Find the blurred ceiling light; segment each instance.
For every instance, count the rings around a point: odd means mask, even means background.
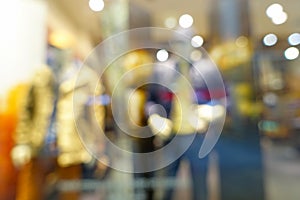
[[[246,47],[248,44],[248,38],[244,36],[241,36],[237,38],[235,43],[237,43],[235,44],[239,47]]]
[[[103,10],[104,6],[104,1],[102,0],[89,0],[89,6],[92,11],[98,12]]]
[[[279,25],[285,23],[287,21],[288,17],[288,16],[286,12],[284,12],[282,5],[281,5],[277,3],[270,5],[266,10],[266,14],[272,21],[275,25]]]
[[[191,52],[190,59],[194,62],[199,61],[201,59],[202,55],[201,51],[197,50],[195,50]]]
[[[177,24],[177,20],[173,17],[169,17],[165,19],[164,23],[165,27],[170,28],[170,29],[175,28]]]
[[[277,36],[275,34],[271,33],[269,35],[268,33],[265,37],[264,35],[263,41],[264,45],[268,46],[272,46],[276,44],[278,39],[277,40]]]
[[[300,43],[300,33],[295,33],[291,34],[288,38],[288,41],[290,45],[299,45]]]
[[[197,35],[193,37],[191,41],[191,45],[196,48],[199,47],[201,47],[203,45],[204,41],[204,40],[201,36]]]
[[[269,18],[273,18],[274,17],[280,13],[284,12],[283,11],[283,9],[282,5],[278,4],[279,3],[275,3],[271,5],[266,9],[266,14]]]
[[[165,49],[162,49],[158,51],[156,55],[158,61],[159,60],[161,62],[163,62],[167,60],[168,60],[169,54]]]
[[[193,19],[191,15],[185,14],[183,15],[179,18],[179,25],[183,28],[188,28],[192,26],[193,24]]]
[[[274,16],[273,18],[272,16],[272,21],[275,25],[279,25],[285,23],[287,21],[288,17],[287,13],[283,12],[279,13],[279,14]]]
[[[286,49],[284,53],[286,59],[291,60],[292,60],[296,59],[299,55],[299,50],[295,47],[290,47]]]

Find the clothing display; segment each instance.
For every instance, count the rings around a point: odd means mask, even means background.
[[[54,97],[53,95],[54,83],[54,79],[53,75],[51,71],[48,67],[44,66],[35,74],[32,83],[29,89],[27,97],[24,100],[23,109],[21,112],[19,122],[17,127],[15,136],[16,146],[13,152],[21,151],[24,152],[23,158],[18,158],[17,156],[22,154],[15,153],[13,156],[14,162],[22,164],[25,160],[22,159],[27,159],[27,161],[31,158],[36,157],[42,149],[44,141],[45,136],[47,132],[51,115],[53,108]]]
[[[86,115],[92,115],[94,110],[95,112],[94,114],[98,116],[97,120],[103,120],[103,116],[104,108],[103,106],[91,104],[92,105],[87,105],[89,101],[93,96],[88,96],[95,91],[94,96],[98,96],[101,94],[102,90],[101,85],[97,87],[98,91],[95,90],[98,80],[98,78],[94,72],[86,67],[81,77],[77,77],[77,71],[68,79],[64,81],[60,84],[59,91],[59,99],[57,105],[57,143],[59,151],[58,160],[58,164],[63,167],[66,167],[71,165],[85,163],[90,162],[92,158],[90,154],[83,145],[80,136],[83,137],[77,130],[76,123],[76,118],[84,118],[79,122],[85,123],[85,119],[90,116],[84,116]],[[86,130],[78,130],[82,132],[87,131],[92,131],[85,125]],[[83,140],[96,141],[94,138],[85,138]],[[102,125],[103,127],[103,121],[99,122],[99,126]],[[88,114],[84,113],[88,111]],[[73,109],[76,108],[76,111]]]
[[[95,104],[94,101],[90,102],[95,96],[99,96],[102,91],[101,85],[97,85],[98,79],[95,73],[87,67],[82,68],[84,71],[80,77],[78,75],[80,68],[76,68],[76,66],[71,66],[65,74],[65,78],[59,87],[59,93],[57,105],[56,125],[57,137],[57,147],[59,152],[57,156],[58,170],[57,168],[59,180],[78,181],[83,177],[83,171],[82,164],[86,164],[92,161],[92,156],[84,145],[89,141],[89,144],[101,145],[101,141],[94,138],[90,138],[91,134],[87,136],[83,133],[87,131],[89,132],[94,131],[90,129],[86,123],[86,120],[89,120],[92,115],[96,115],[99,123],[98,126],[103,126],[104,107],[99,104]],[[76,199],[80,199],[80,191],[70,191],[68,192],[62,192],[59,196],[59,200]],[[84,130],[78,128],[78,124],[75,122],[84,123],[79,127],[85,127]],[[95,92],[93,96],[89,96],[92,92]]]
[[[300,17],[297,7],[300,2],[288,0],[279,2],[239,0],[186,1],[92,0],[54,0],[48,1],[26,0],[11,0],[0,3],[1,36],[0,81],[0,200],[226,200],[299,200],[300,138],[300,52],[300,35],[297,27]]]
[[[83,145],[75,123],[75,118],[89,118],[94,113],[97,117],[97,122],[99,126],[104,126],[104,111],[102,105],[88,102],[93,98],[88,95],[91,91],[95,91],[95,96],[99,95],[102,91],[101,84],[99,84],[97,76],[93,71],[88,68],[84,68],[83,76],[77,77],[78,68],[69,67],[63,76],[63,81],[56,86],[55,78],[58,79],[54,74],[49,67],[45,66],[37,71],[30,87],[28,90],[28,94],[23,103],[23,109],[21,113],[15,136],[15,146],[12,152],[12,156],[14,164],[22,169],[19,178],[18,197],[16,198],[21,200],[26,199],[44,199],[46,191],[37,185],[46,185],[46,177],[50,172],[55,170],[56,161],[58,177],[64,179],[69,177],[78,181],[82,177],[81,166],[82,163],[87,163],[92,161],[92,157]],[[70,194],[62,194],[61,199],[68,199],[70,195],[74,197],[75,193]],[[100,142],[92,138],[84,138],[90,141]],[[88,128],[82,131],[92,131],[85,125],[83,126]],[[32,180],[36,180],[31,184],[27,184]],[[58,87],[58,92],[55,92],[55,87]],[[81,123],[86,123],[82,119]],[[49,149],[49,144],[53,149]],[[75,113],[73,108],[77,109]],[[54,160],[57,156],[57,161]],[[75,170],[68,170],[70,168]],[[51,141],[50,137],[53,137]]]
[[[48,67],[44,66],[37,71],[28,90],[27,96],[25,97],[19,119],[15,134],[15,146],[12,151],[12,158],[15,165],[20,168],[20,172],[17,187],[17,195],[16,199],[21,200],[37,200],[45,198],[46,174],[50,171],[51,165],[45,164],[49,161],[40,157],[43,156],[43,151],[44,139],[47,133],[48,128],[53,107],[53,103],[54,95],[53,97],[54,78],[51,71]]]

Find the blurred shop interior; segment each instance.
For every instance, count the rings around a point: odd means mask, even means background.
[[[261,1],[239,0],[163,0],[10,0],[0,2],[1,37],[0,82],[0,200],[49,200],[128,199],[147,200],[156,199],[265,200],[299,199],[300,171],[300,76],[299,48],[300,44],[300,0],[265,0]],[[130,173],[118,169],[135,168],[136,161],[129,157],[121,157],[102,140],[103,136],[95,137],[93,126],[88,123],[96,124],[102,128],[105,136],[115,144],[131,152],[150,152],[160,148],[165,140],[153,135],[148,139],[122,136],[122,127],[115,122],[116,117],[126,124],[132,123],[139,127],[145,126],[152,121],[161,120],[168,125],[173,121],[155,114],[150,116],[144,113],[148,106],[150,97],[167,110],[167,116],[172,113],[173,95],[169,90],[152,86],[140,86],[140,82],[154,76],[168,80],[168,72],[154,71],[161,63],[167,65],[174,60],[181,64],[180,58],[170,51],[163,49],[148,48],[132,50],[114,61],[105,73],[105,77],[100,80],[97,73],[86,70],[82,79],[77,79],[79,71],[93,58],[102,59],[116,49],[121,51],[145,39],[161,46],[168,45],[170,38],[166,31],[150,32],[133,37],[112,39],[115,43],[98,53],[93,49],[110,37],[128,30],[143,27],[159,27],[165,30],[181,31],[191,39],[186,57],[193,63],[200,63],[207,54],[222,76],[226,93],[216,98],[226,97],[226,114],[223,131],[216,145],[202,162],[204,171],[198,176],[205,181],[199,183],[193,179],[199,174],[192,168],[193,158],[183,158],[170,178],[164,168],[140,173]],[[198,109],[213,107],[213,99],[206,87],[199,87]],[[138,70],[127,77],[126,84],[117,83],[123,76],[140,65],[146,66],[152,63],[158,66]],[[90,146],[100,153],[94,159],[86,149]],[[77,132],[80,128],[87,133],[82,143]],[[174,82],[177,88],[185,88],[178,79]],[[115,94],[117,111],[113,111],[113,94]],[[99,95],[99,99],[90,98],[90,94]],[[81,127],[74,124],[77,120],[81,122]],[[87,121],[95,115],[96,121]],[[150,133],[156,127],[150,124]],[[197,196],[197,186],[201,194]]]

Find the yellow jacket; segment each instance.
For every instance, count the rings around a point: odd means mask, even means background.
[[[28,94],[22,103],[22,108],[18,122],[17,129],[16,127],[15,141],[17,145],[25,145],[30,147],[30,155],[34,156],[38,153],[41,148],[43,144],[44,139],[47,132],[50,120],[51,114],[53,110],[54,97],[53,93],[54,79],[53,75],[50,69],[45,66],[38,70],[35,75],[31,85],[28,89]]]
[[[104,106],[94,104],[88,105],[88,101],[99,95],[103,92],[102,87],[99,83],[97,75],[92,70],[85,66],[80,73],[79,77],[77,73],[70,79],[61,84],[59,90],[59,100],[57,106],[57,142],[59,150],[58,163],[62,166],[68,166],[74,164],[85,163],[90,161],[92,157],[86,148],[96,148],[100,141],[98,140],[102,135],[96,132],[95,126],[99,126],[103,131],[104,123]],[[93,116],[97,117],[95,120]],[[93,135],[92,132],[95,132]]]

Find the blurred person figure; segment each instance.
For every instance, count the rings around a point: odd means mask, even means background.
[[[208,165],[208,156],[201,159],[199,157],[199,151],[209,124],[214,117],[216,118],[224,116],[225,112],[225,108],[217,104],[217,99],[211,100],[207,87],[204,81],[206,77],[213,78],[212,62],[210,62],[209,58],[203,57],[193,64],[190,60],[190,53],[194,50],[190,42],[190,38],[194,35],[194,31],[190,28],[184,29],[179,28],[170,42],[172,50],[179,55],[174,55],[165,62],[158,63],[154,70],[153,77],[153,82],[162,83],[162,84],[153,85],[150,90],[149,100],[148,105],[150,106],[148,123],[152,130],[156,135],[155,144],[164,144],[164,160],[176,160],[163,170],[166,177],[176,177],[181,160],[186,160],[189,162],[192,182],[192,195],[194,200],[206,200],[208,197],[207,179]],[[166,189],[163,199],[171,199],[173,194],[174,188],[171,186]],[[225,98],[225,92],[220,88],[221,93],[218,98]],[[212,113],[217,108],[220,112],[216,113]],[[161,113],[160,105],[165,109]],[[170,142],[173,146],[167,147]],[[161,85],[170,86],[170,88],[165,87]]]
[[[125,72],[128,74],[125,74],[126,90],[125,96],[128,101],[128,110],[129,128],[132,133],[131,137],[133,146],[133,152],[140,153],[145,153],[154,151],[154,147],[153,142],[154,137],[152,134],[150,129],[146,127],[147,125],[147,121],[145,113],[146,106],[148,93],[148,86],[142,83],[146,80],[150,80],[152,72],[152,59],[148,52],[142,50],[138,50],[130,53],[125,56],[124,61]],[[135,199],[142,199],[149,200],[153,199],[154,195],[153,188],[138,188],[135,192]],[[148,172],[144,173],[134,173],[135,180],[148,181],[155,176],[152,172]],[[133,159],[133,165],[134,169],[141,168],[141,165],[149,165],[149,160],[143,159]]]
[[[154,85],[150,90],[149,105],[153,105],[148,121],[152,131],[156,133],[156,139],[157,143],[161,143],[167,145],[172,142],[171,148],[166,148],[163,155],[165,160],[176,160],[164,169],[165,176],[170,177],[176,177],[181,161],[185,160],[189,161],[192,183],[192,191],[193,199],[198,200],[206,200],[208,197],[207,179],[208,165],[208,157],[199,159],[199,151],[210,121],[215,119],[211,117],[222,117],[225,113],[225,108],[213,103],[217,100],[211,101],[209,94],[208,89],[202,76],[211,76],[210,63],[207,59],[203,59],[197,63],[194,63],[195,68],[189,63],[181,58],[173,56],[172,58],[165,62],[157,65],[154,72],[154,82],[162,82],[168,85],[173,85],[173,88],[169,88],[159,85]],[[164,199],[172,199],[174,188],[170,186],[165,192]],[[155,109],[157,104],[163,106],[165,113],[161,113],[159,109]],[[203,74],[194,69],[198,67],[209,69],[207,70],[200,70]],[[220,110],[220,114],[216,113],[212,113],[216,107]],[[220,91],[219,99],[224,97],[224,92]],[[164,124],[162,127],[158,125]],[[161,123],[156,122],[161,121]]]

